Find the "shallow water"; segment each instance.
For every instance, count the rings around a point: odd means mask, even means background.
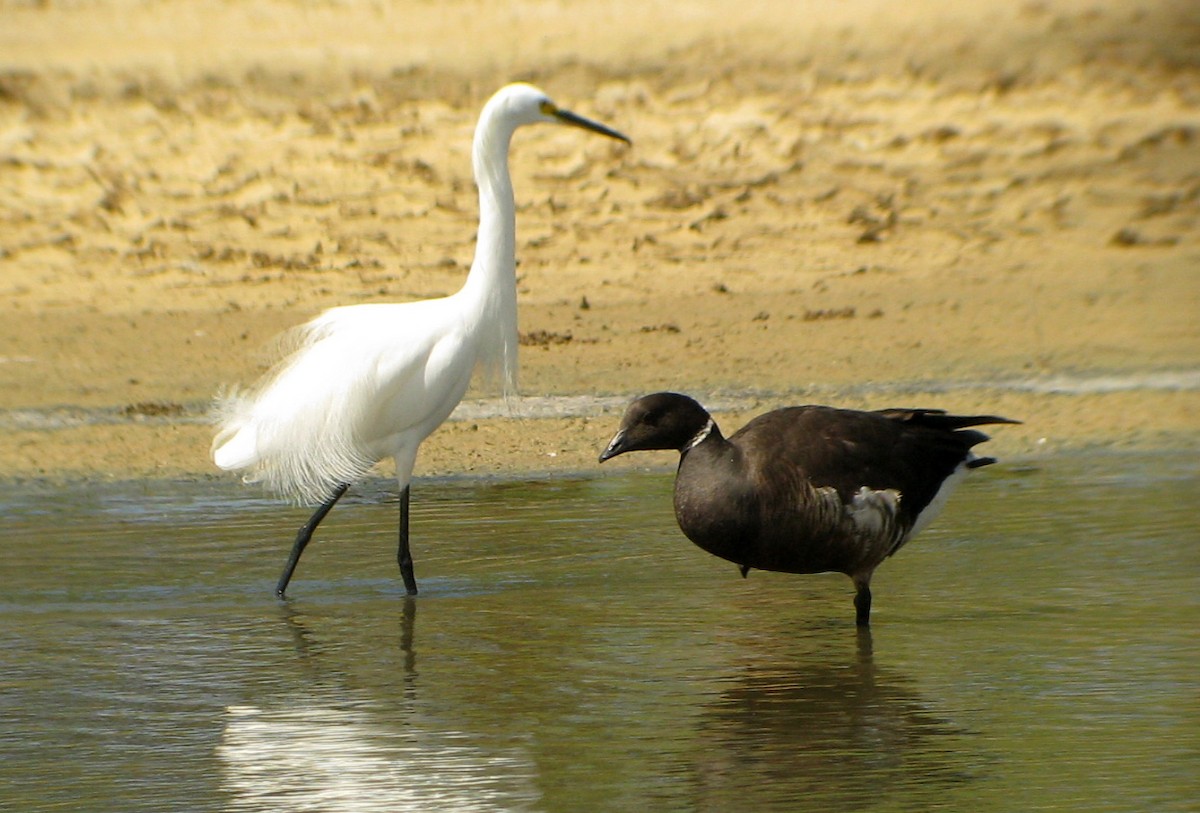
[[[0,660],[0,810],[456,810],[974,810],[1183,811],[1200,806],[1200,519],[1200,461],[1184,456],[1095,454],[989,467],[963,486],[940,521],[876,573],[873,634],[855,634],[850,581],[839,575],[801,577],[755,572],[748,578],[682,539],[671,516],[668,472],[525,482],[419,481],[414,488],[412,531],[421,597],[405,599],[394,565],[395,499],[385,482],[371,482],[337,506],[301,563],[286,603],[271,594],[294,529],[306,516],[229,482],[10,487],[0,500]]]

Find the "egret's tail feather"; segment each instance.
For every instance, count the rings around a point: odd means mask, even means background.
[[[309,504],[323,502],[341,485],[360,479],[377,461],[354,433],[363,399],[355,397],[354,387],[315,390],[305,384],[314,377],[306,368],[313,360],[297,354],[285,362],[252,393],[232,392],[220,396],[212,411],[220,428],[212,444],[212,458],[220,469],[245,472],[244,481],[259,484],[296,503]]]
[[[245,426],[241,429],[227,430],[218,435],[214,442],[212,450],[212,459],[217,467],[226,471],[234,471],[248,468],[256,464],[258,460],[256,439],[251,428]]]
[[[218,394],[213,403],[209,414],[212,421],[219,429],[210,446],[210,454],[216,466],[222,470],[231,471],[247,468],[257,462],[257,443],[253,433],[247,425],[247,415],[246,400],[237,390],[227,390]]]

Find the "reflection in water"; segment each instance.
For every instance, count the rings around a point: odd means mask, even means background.
[[[278,507],[217,482],[10,486],[1,496],[0,607],[0,809],[160,811],[337,810],[755,810],[1073,810],[1192,810],[1200,794],[1195,770],[1200,714],[1195,493],[1200,474],[1196,456],[1098,454],[999,467],[884,575],[889,596],[869,647],[841,612],[844,581],[760,576],[743,582],[682,541],[669,507],[670,473],[521,483],[441,482],[421,503],[426,591],[406,602],[381,547],[391,544],[395,507],[370,498],[348,504],[311,555],[325,557],[297,601],[276,602]]]
[[[316,674],[322,674],[324,670],[320,657],[324,649],[310,630],[303,614],[297,611],[291,601],[286,600],[279,603],[284,621],[301,664]],[[416,677],[416,657],[414,643],[417,606],[417,599],[405,594],[400,600],[400,627],[398,645],[401,656],[401,674],[392,676],[401,681],[406,688],[413,688]]]
[[[821,810],[868,804],[899,792],[909,797],[952,782],[968,781],[956,766],[962,764],[962,754],[950,754],[962,746],[964,732],[933,715],[917,695],[905,687],[905,680],[875,667],[870,630],[859,632],[857,651],[846,664],[805,658],[794,668],[775,659],[749,665],[731,677],[729,684],[707,707],[700,736],[706,743],[697,772],[701,809],[787,809],[788,800],[806,799]]]
[[[315,704],[308,700],[293,708],[229,706],[218,752],[224,772],[223,788],[231,794],[233,810],[480,811],[524,809],[540,797],[533,781],[534,771],[527,757],[517,750],[490,752],[467,742],[467,734],[450,731],[435,731],[415,725],[400,733],[376,721],[368,709]]]
[[[419,718],[410,701],[401,710],[382,708],[379,699],[346,687],[343,674],[322,661],[323,651],[301,615],[284,603],[284,619],[302,665],[315,692],[293,692],[268,705],[229,705],[225,710],[224,727],[217,750],[223,773],[222,788],[231,795],[233,810],[473,811],[527,810],[541,797],[534,781],[536,771],[527,753],[516,747],[485,749],[471,733],[437,727]],[[416,600],[402,598],[399,641],[404,673],[395,676],[407,701],[415,700],[416,680],[414,647]]]

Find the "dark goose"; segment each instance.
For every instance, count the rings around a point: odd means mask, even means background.
[[[689,396],[665,392],[643,396],[628,407],[618,431],[600,456],[600,462],[629,451],[674,449],[681,453],[674,493],[675,515],[684,534],[702,549],[738,564],[744,577],[752,568],[795,573],[843,572],[855,582],[856,624],[868,626],[871,606],[870,578],[878,565],[924,528],[942,508],[949,493],[968,471],[995,462],[993,458],[977,457],[970,450],[988,437],[970,426],[1019,422],[998,416],[952,416],[941,410],[895,409],[867,412],[820,406],[801,406],[778,409],[755,418],[726,440],[708,412]]]

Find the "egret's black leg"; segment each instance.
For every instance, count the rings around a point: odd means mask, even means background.
[[[348,489],[349,484],[342,484],[336,488],[330,497],[317,509],[304,526],[299,529],[293,548],[280,579],[275,590],[277,597],[282,598],[303,552],[319,524]]]
[[[409,537],[409,518],[410,486],[406,486],[401,492],[400,497],[399,542],[397,560],[406,589],[408,595],[416,595],[418,591],[413,568],[413,561],[410,550]]]
[[[872,598],[868,580],[856,580],[857,593],[854,600],[854,604],[856,609],[856,625],[861,628],[869,627]]]

